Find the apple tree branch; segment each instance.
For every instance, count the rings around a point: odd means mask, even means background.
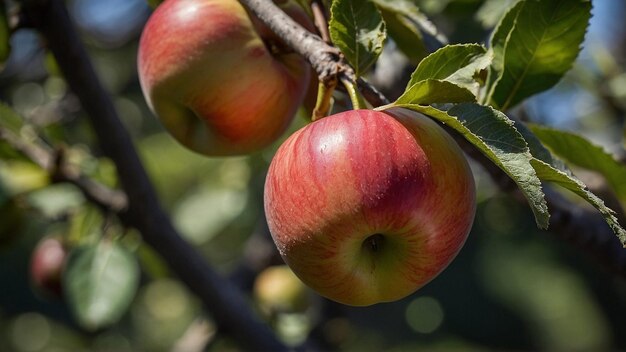
[[[339,49],[328,44],[318,36],[308,31],[285,13],[272,1],[264,0],[238,0],[260,19],[288,45],[299,54],[307,59],[317,73],[321,82],[325,83],[331,80],[339,81],[345,79],[356,84],[366,100],[374,106],[384,105],[389,103],[386,97],[373,86],[361,78],[357,78],[354,70],[345,60]]]
[[[37,143],[25,141],[11,132],[0,127],[0,140],[3,140],[16,150],[23,154],[40,167],[48,172],[51,181],[56,183],[65,182],[75,185],[84,195],[89,201],[95,204],[105,211],[115,213],[123,211],[127,208],[128,203],[125,193],[111,189],[89,178],[82,174],[74,167],[68,164],[65,155],[65,149],[61,148],[54,150],[45,147]]]

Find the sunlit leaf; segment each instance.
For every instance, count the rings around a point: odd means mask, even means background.
[[[490,28],[495,26],[506,12],[510,8],[520,0],[485,0],[479,10],[476,13],[475,18],[482,24],[484,28]]]
[[[13,196],[20,194],[32,192],[41,189],[50,184],[50,181],[48,172],[31,162],[20,160],[0,160],[0,184],[2,184],[4,192]],[[49,204],[50,206],[55,207],[60,204]]]
[[[504,51],[507,38],[513,28],[518,14],[523,4],[523,1],[517,3],[506,12],[492,33],[490,40],[490,47],[489,49],[492,53],[492,63],[489,69],[487,81],[485,90],[488,94],[485,94],[485,103],[490,97],[495,83],[500,76],[503,70],[504,60]]]
[[[139,270],[137,262],[134,256],[118,244],[107,240],[103,240],[98,243],[80,246],[71,251],[68,260],[64,277],[64,290],[69,304],[79,323],[86,329],[93,330],[111,325],[119,320],[127,310],[135,295],[139,281]]]
[[[551,151],[571,164],[584,168],[598,172],[603,175],[621,200],[626,200],[626,167],[617,161],[612,155],[608,153],[601,147],[593,144],[583,137],[573,133],[554,129],[538,125],[530,125],[531,129],[539,138]]]
[[[399,104],[418,104],[423,105],[439,103],[446,103],[469,102],[475,101],[475,97],[473,93],[465,88],[447,81],[431,79],[427,79],[418,82],[409,87],[396,102]]]
[[[428,79],[435,79],[450,82],[467,89],[476,95],[478,92],[479,85],[475,77],[476,74],[485,69],[490,65],[492,57],[491,53],[487,53],[486,49],[482,45],[476,44],[459,44],[457,45],[449,45],[439,49],[422,60],[412,75],[407,87],[411,87],[420,81]]]
[[[42,214],[50,218],[58,217],[71,211],[83,205],[86,201],[84,195],[74,186],[66,183],[50,185],[29,193],[27,198],[30,205],[36,209]]]
[[[604,218],[607,223],[623,245],[626,246],[626,231],[620,225],[615,215],[614,211],[607,207],[601,199],[588,190],[584,183],[574,177],[563,172],[538,159],[534,159],[530,162],[541,180],[555,183],[575,193],[584,199],[598,210]]]
[[[518,123],[516,126],[518,130],[524,137],[528,144],[531,153],[533,157],[531,164],[537,173],[538,177],[543,181],[552,182],[577,194],[584,199],[599,211],[622,244],[626,246],[626,232],[620,224],[615,216],[614,211],[607,207],[602,200],[587,189],[586,185],[577,179],[562,161],[556,157],[542,144],[537,136],[523,123]]]
[[[387,30],[391,38],[395,41],[399,48],[412,62],[416,64],[422,60],[430,51],[426,42],[428,36],[437,36],[437,29],[419,9],[416,4],[409,0],[371,0],[379,7],[387,26]],[[438,38],[439,41],[448,41],[444,38]]]
[[[205,243],[232,221],[236,219],[244,209],[246,204],[247,196],[245,191],[224,187],[216,188],[198,189],[180,202],[173,214],[175,223],[184,235],[186,239],[193,243],[198,244]],[[207,209],[212,209],[212,211],[207,211]]]
[[[519,9],[511,30],[505,37],[505,44],[502,56],[496,59],[496,70],[501,59],[503,64],[502,69],[494,85],[489,102],[502,111],[514,106],[526,98],[554,86],[571,67],[579,52],[590,17],[591,3],[587,0],[524,0],[514,7]],[[493,38],[500,42],[508,23],[510,12],[505,16],[506,24],[502,22]],[[492,47],[498,47],[499,44],[494,45],[492,38]],[[498,50],[494,50],[494,54],[499,55]]]
[[[98,239],[102,234],[102,230],[104,219],[101,210],[94,205],[88,203],[73,212],[69,221],[69,227],[67,237],[70,241],[77,244],[82,243],[91,239]]]
[[[382,51],[386,33],[385,25],[382,16],[374,4],[369,1],[357,0],[334,0],[331,7],[330,32],[331,39],[336,46],[340,49],[350,63],[354,68],[358,76],[362,75],[376,60]]]
[[[415,24],[404,16],[382,8],[381,13],[386,24],[387,31],[389,35],[394,41],[399,49],[407,56],[412,63],[416,64],[428,55],[429,51],[424,43],[422,34]]]

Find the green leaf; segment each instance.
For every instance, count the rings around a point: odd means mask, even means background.
[[[514,126],[513,122],[504,114],[492,108],[474,103],[465,103],[454,105],[448,109],[440,109],[430,106],[394,103],[393,106],[404,107],[428,115],[455,130],[471,143],[495,164],[514,180],[527,199],[534,214],[537,225],[543,229],[547,228],[549,221],[549,214],[539,178],[530,163],[532,158],[527,145],[523,138]]]
[[[66,197],[59,197],[55,200],[48,198],[49,202],[46,205],[44,193],[49,195],[61,185],[51,185],[50,176],[48,172],[30,161],[17,159],[4,159],[0,158],[0,185],[2,185],[2,192],[13,197],[20,195],[26,195],[25,199],[29,201],[29,207],[32,207],[48,215],[46,211],[51,208],[56,209],[62,208],[66,203],[74,204],[71,194]]]
[[[84,204],[86,200],[82,192],[72,185],[67,183],[59,183],[36,189],[34,192],[29,193],[27,198],[30,205],[39,211],[44,216],[50,218],[58,218],[72,210],[77,208]],[[41,177],[46,177],[42,175]]]
[[[614,213],[611,209],[605,206],[602,200],[589,191],[583,183],[574,177],[572,173],[561,160],[553,156],[551,152],[543,146],[539,139],[524,123],[517,123],[516,127],[525,138],[529,146],[530,151],[533,156],[531,164],[537,173],[538,177],[543,181],[552,182],[565,188],[579,195],[597,209],[623,245],[626,245],[626,231],[620,226]]]
[[[540,179],[546,181],[555,183],[575,193],[584,199],[596,208],[604,218],[607,223],[625,248],[626,246],[626,231],[620,225],[615,215],[614,211],[607,207],[602,200],[589,191],[583,183],[574,177],[563,172],[538,159],[533,159],[531,163]]]
[[[191,194],[181,200],[173,214],[173,219],[176,226],[180,229],[186,239],[195,244],[199,245],[205,243],[220,232],[230,223],[240,216],[245,209],[246,204],[247,192],[237,189],[228,188],[221,185],[217,188],[205,188],[196,190]],[[206,209],[215,209],[211,212],[207,212]]]
[[[438,36],[436,28],[420,10],[416,4],[410,0],[372,0],[378,7],[381,12],[386,23],[388,32],[403,53],[408,57],[410,61],[416,64],[429,54],[430,51],[427,46],[425,40],[428,36]],[[447,42],[446,38],[438,38],[438,40]]]
[[[407,89],[403,94],[396,102],[398,104],[417,104],[424,105],[440,103],[474,102],[475,98],[474,94],[468,90],[453,83],[446,81],[430,79],[417,82]]]
[[[490,28],[495,26],[503,16],[518,0],[486,0],[479,9],[476,13],[475,18],[481,23],[484,28]]]
[[[382,16],[374,4],[369,1],[357,0],[334,0],[331,7],[330,32],[331,39],[336,46],[340,49],[350,63],[355,69],[357,76],[362,75],[376,60],[382,51],[386,33],[385,25]]]
[[[543,145],[539,139],[528,127],[525,123],[521,122],[516,122],[516,128],[524,138],[528,145],[531,155],[535,158],[540,160],[558,170],[570,175],[572,174],[565,164],[559,159],[553,156],[553,154]]]
[[[9,56],[11,48],[10,41],[10,36],[11,32],[8,19],[4,1],[0,1],[0,69],[3,68]]]
[[[19,135],[21,129],[24,125],[24,121],[22,117],[11,107],[4,103],[0,102],[0,129],[5,129],[11,132],[16,135]]]
[[[503,70],[504,60],[504,50],[507,39],[512,30],[520,10],[523,5],[523,1],[518,2],[506,12],[492,33],[490,40],[490,47],[489,49],[492,53],[492,63],[489,70],[485,91],[489,93],[486,96],[484,101],[488,103],[495,83],[500,76]]]
[[[87,203],[79,208],[71,214],[69,221],[69,226],[67,234],[67,238],[73,243],[77,244],[100,238],[102,235],[102,230],[105,219],[100,209],[95,206],[95,205]]]
[[[118,321],[127,310],[135,295],[139,281],[139,270],[137,262],[133,255],[117,243],[103,240],[97,244],[84,245],[76,248],[69,255],[64,278],[64,288],[70,306],[79,323],[86,329],[93,330],[108,326]]]
[[[537,125],[531,125],[530,128],[551,151],[569,163],[584,168],[598,172],[603,175],[620,199],[626,200],[626,167],[617,161],[612,155],[608,153],[601,147],[593,144],[581,136],[568,132]]]
[[[386,8],[379,8],[386,24],[388,34],[394,41],[399,48],[413,64],[416,64],[428,55],[429,51],[426,46],[421,32],[414,22],[402,15],[385,9]]]
[[[479,85],[475,78],[476,74],[485,69],[490,65],[492,57],[492,53],[487,53],[485,48],[481,45],[477,44],[458,44],[456,45],[449,45],[439,49],[422,60],[412,75],[407,87],[411,87],[420,81],[428,79],[435,79],[450,82],[467,89],[476,94],[478,93]]]
[[[511,29],[505,38],[504,49],[500,57],[495,59],[496,65],[502,60],[503,66],[490,95],[490,103],[501,110],[506,110],[532,95],[553,87],[571,67],[580,50],[590,17],[591,3],[587,0],[525,0],[515,6],[518,12]],[[503,32],[510,24],[509,12],[505,17],[506,23],[502,23],[494,35],[496,42],[502,40]],[[497,50],[493,50],[496,56],[500,55]],[[495,43],[492,37],[492,48]]]

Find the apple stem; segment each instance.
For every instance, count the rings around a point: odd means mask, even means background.
[[[316,104],[312,114],[312,121],[315,121],[324,117],[328,115],[331,107],[332,95],[334,91],[337,84],[337,80],[330,80],[326,82],[320,82],[318,85],[318,91]]]
[[[354,109],[356,110],[368,108],[363,98],[357,88],[355,83],[348,79],[342,76],[341,80],[347,91]]]

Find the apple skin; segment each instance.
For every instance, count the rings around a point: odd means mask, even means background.
[[[347,305],[364,306],[401,299],[429,282],[451,262],[463,245],[472,226],[476,208],[474,179],[462,151],[451,137],[430,118],[409,110],[394,108],[381,112],[363,110],[349,111],[323,118],[306,126],[293,134],[280,146],[271,163],[265,185],[265,211],[270,231],[282,257],[300,279],[321,295]]]
[[[138,55],[138,69],[141,86],[148,105],[175,139],[193,151],[210,156],[221,156],[245,154],[260,150],[273,142],[286,130],[303,99],[310,80],[310,65],[300,56],[284,47],[272,32],[261,24],[259,20],[253,20],[237,0],[166,0],[152,14],[142,33]],[[281,1],[284,10],[298,21],[310,21],[302,9],[292,2]],[[313,28],[313,24],[305,23],[308,28]]]
[[[31,279],[33,286],[42,292],[55,297],[60,297],[62,293],[62,275],[66,259],[68,254],[67,250],[59,239],[52,237],[48,237],[41,240],[37,245],[31,255],[30,270]]]

